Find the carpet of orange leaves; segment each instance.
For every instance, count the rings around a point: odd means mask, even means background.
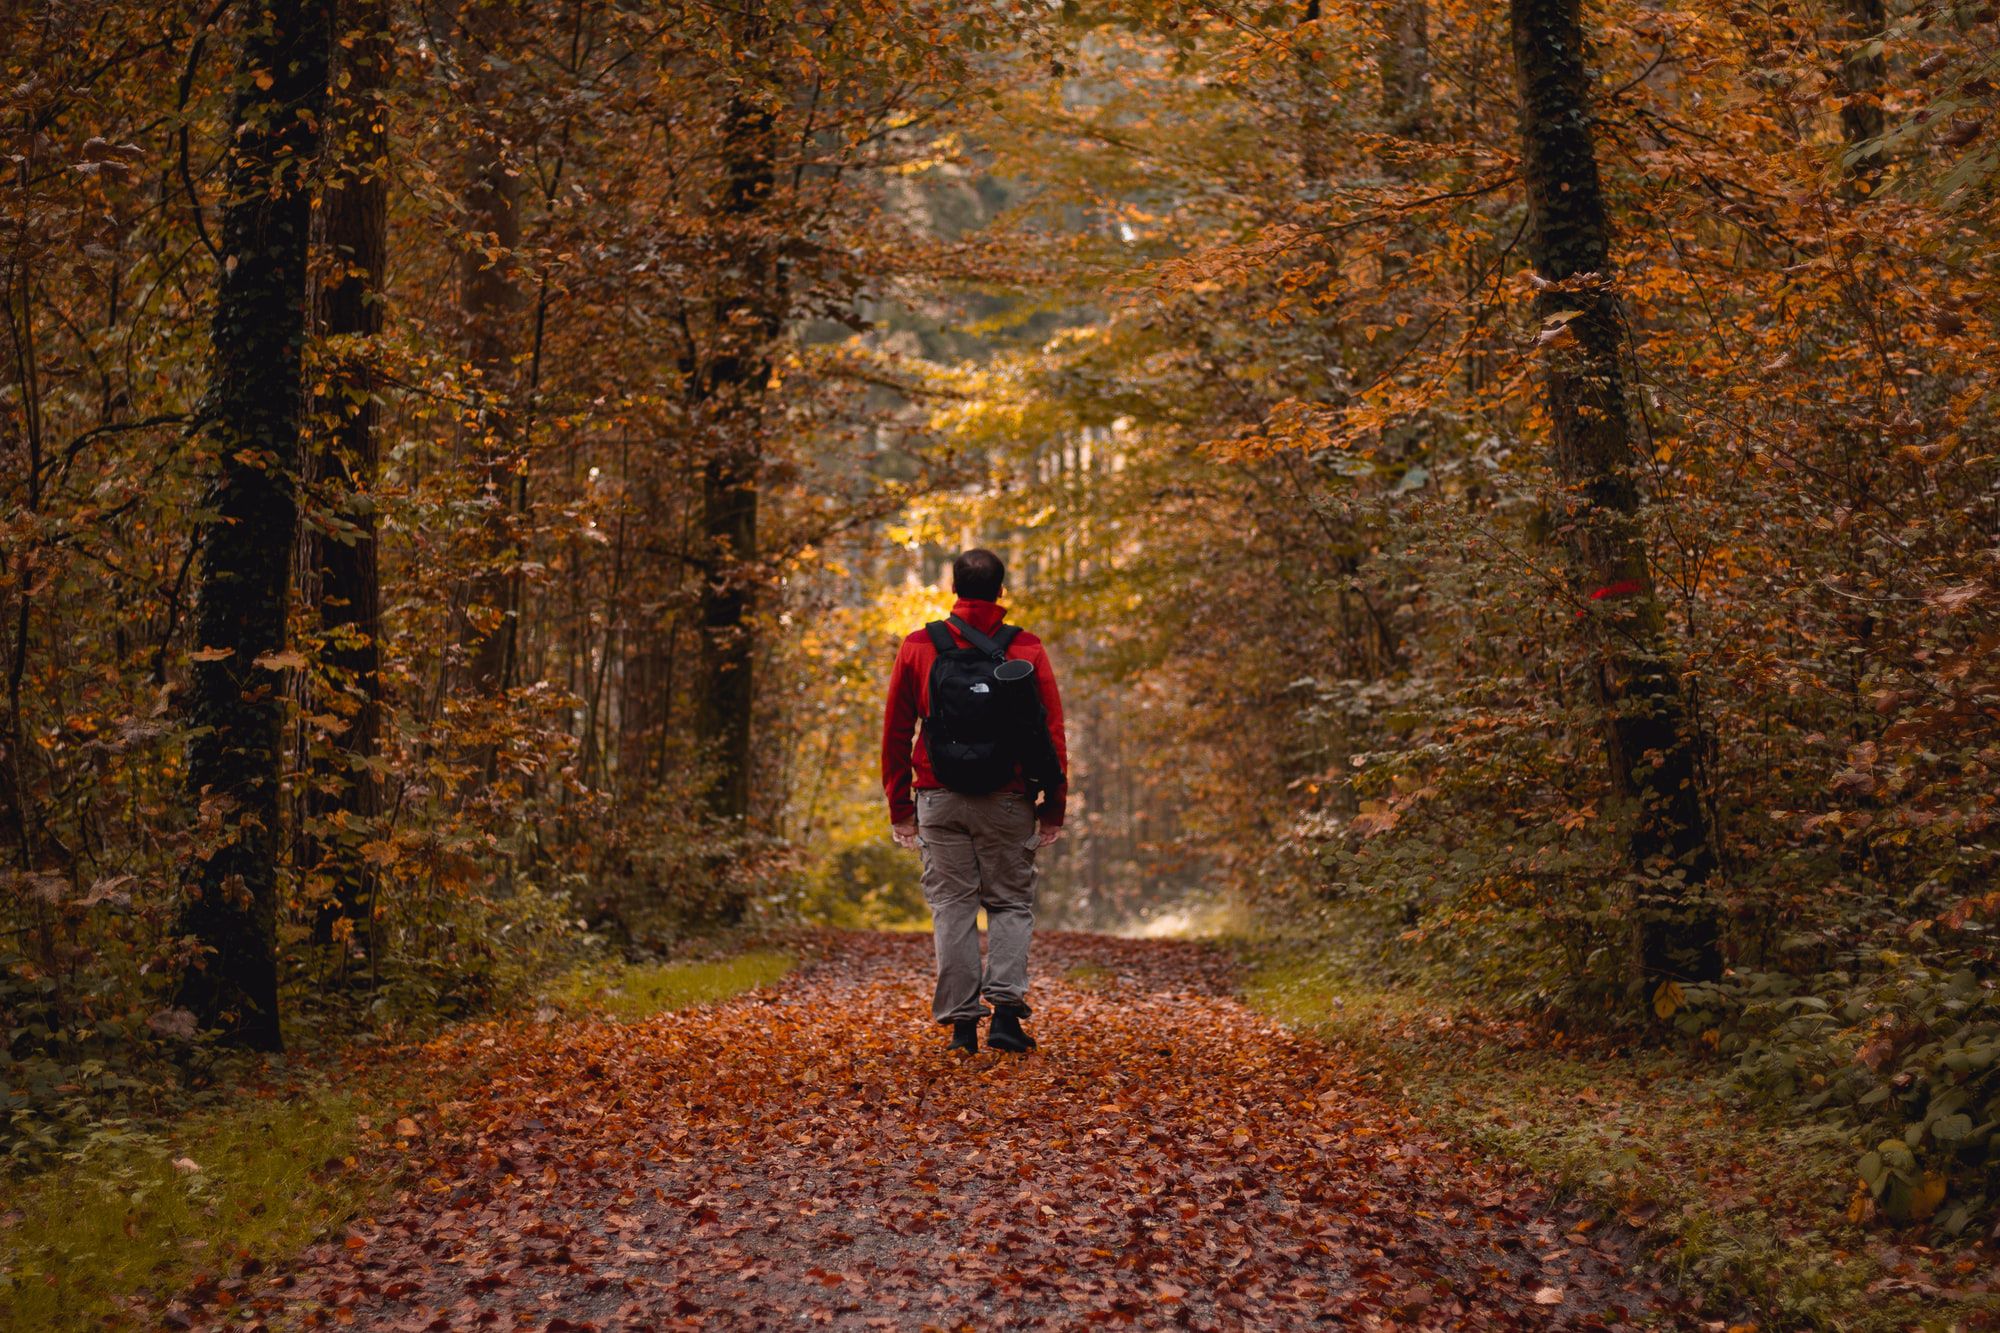
[[[1227,957],[1199,945],[1057,935],[1038,942],[1034,1055],[953,1057],[928,1019],[929,943],[925,937],[848,934],[811,937],[803,967],[775,990],[631,1024],[568,1021],[471,1027],[428,1049],[427,1059],[491,1069],[478,1093],[399,1124],[417,1168],[393,1205],[304,1256],[230,1311],[286,1325],[388,1329],[969,1328],[1122,1326],[1195,1328],[1613,1328],[1681,1324],[1654,1283],[1628,1269],[1620,1248],[1506,1169],[1453,1151],[1365,1089],[1344,1056],[1274,1026],[1234,1001]]]

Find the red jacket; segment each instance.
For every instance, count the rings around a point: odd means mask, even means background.
[[[927,633],[920,629],[905,638],[893,665],[885,714],[882,753],[882,777],[893,823],[904,823],[916,818],[912,789],[940,788],[929,762],[926,747],[917,730],[918,720],[929,712],[928,684],[937,653]],[[1061,700],[1052,667],[1039,638],[1023,629],[1009,644],[1007,656],[1032,662],[1036,686],[1048,718],[1050,740],[1066,774],[1067,760]],[[984,634],[991,635],[1005,619],[1005,609],[993,601],[959,598],[951,612]],[[1037,811],[1041,824],[1059,826],[1064,820],[1066,791],[1060,787],[1048,794]],[[1018,777],[1006,790],[1025,790]],[[963,645],[966,640],[953,628],[953,638]]]

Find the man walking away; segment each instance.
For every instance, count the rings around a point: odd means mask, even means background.
[[[1022,1054],[1036,1045],[1025,1031],[1028,954],[1032,935],[1036,852],[1061,836],[1066,796],[1066,752],[1059,691],[1046,652],[1035,635],[1003,622],[1004,563],[992,551],[973,548],[953,561],[955,604],[948,620],[931,623],[903,641],[892,669],[884,726],[882,772],[895,842],[921,850],[923,894],[933,915],[936,959],[933,1019],[954,1029],[948,1049],[971,1054],[979,1048],[979,1021],[992,1011],[987,1047]],[[988,948],[982,972],[977,914],[983,907],[988,917]]]

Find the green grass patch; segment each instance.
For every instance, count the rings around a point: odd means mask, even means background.
[[[388,1063],[340,1081],[310,1076],[284,1093],[246,1092],[156,1126],[102,1122],[50,1168],[0,1185],[0,1329],[158,1328],[160,1310],[176,1295],[211,1283],[226,1290],[338,1229],[392,1191],[399,1176],[385,1147],[396,1136],[398,1118],[445,1095],[437,1084],[472,1080],[477,1071],[420,1069]],[[793,966],[787,954],[765,951],[667,965],[594,967],[567,973],[546,998],[566,1010],[629,1019],[724,998],[776,982]]]
[[[150,1133],[103,1127],[51,1169],[7,1187],[0,1280],[0,1326],[25,1330],[95,1327],[153,1327],[163,1298],[207,1280],[229,1284],[291,1254],[356,1214],[385,1185],[379,1174],[353,1169],[371,1097],[321,1086],[286,1096],[257,1097],[188,1115],[166,1130]]]
[[[776,983],[791,971],[793,959],[783,952],[763,950],[714,959],[680,961],[662,964],[598,964],[568,973],[547,994],[551,1004],[576,1012],[605,1014],[625,1022],[692,1005],[714,1002]]]
[[[1088,990],[1101,989],[1114,978],[1115,974],[1111,968],[1096,963],[1077,963],[1066,969],[1065,976],[1066,983]]]
[[[1819,1121],[1791,1122],[1744,1104],[1728,1087],[1726,1070],[1671,1050],[1622,1051],[1597,1042],[1576,1042],[1536,1024],[1495,1020],[1446,997],[1378,984],[1295,947],[1259,946],[1250,951],[1246,999],[1260,1011],[1350,1050],[1363,1077],[1423,1113],[1440,1132],[1463,1145],[1522,1163],[1563,1192],[1580,1196],[1641,1229],[1667,1272],[1708,1295],[1718,1312],[1750,1313],[1767,1325],[1852,1330],[1987,1328],[2000,1312],[1993,1295],[1954,1291],[1971,1259],[1930,1252],[1900,1233],[1856,1227],[1846,1217],[1854,1156],[1847,1136]]]

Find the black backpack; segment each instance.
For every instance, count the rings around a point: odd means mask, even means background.
[[[990,639],[955,615],[949,621],[961,631],[970,646],[960,647],[944,622],[931,622],[925,628],[937,651],[929,679],[929,711],[924,720],[923,734],[933,774],[949,790],[973,796],[997,791],[1015,777],[1021,758],[1019,747],[1022,717],[1018,697],[995,675],[1020,627],[1002,624]]]

